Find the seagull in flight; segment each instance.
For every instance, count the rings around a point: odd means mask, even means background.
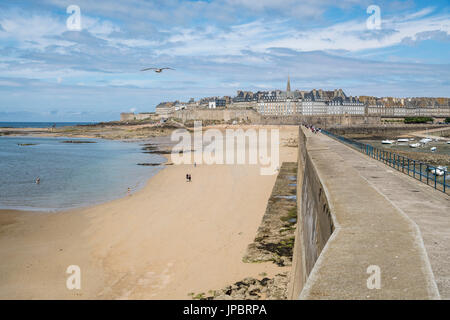
[[[145,68],[140,71],[144,71],[153,70],[157,73],[161,73],[162,71],[167,69],[168,70],[176,70],[169,67],[159,68],[150,67],[152,68]]]

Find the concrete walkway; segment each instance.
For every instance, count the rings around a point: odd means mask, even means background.
[[[336,229],[323,250],[300,296],[304,299],[436,299],[440,297],[438,287],[444,300],[450,298],[449,282],[450,270],[450,222],[449,197],[440,192],[390,168],[382,163],[368,157],[337,141],[322,134],[312,134],[309,130],[304,130],[308,139],[307,148],[324,186],[336,224]],[[371,276],[367,272],[367,268],[372,265],[379,266],[381,273],[381,289],[367,289],[367,279]]]
[[[395,206],[417,224],[420,230],[440,294],[442,299],[450,299],[450,197],[420,182],[415,179],[397,171],[342,144],[339,148],[333,150],[346,161],[352,161],[354,167],[362,177],[368,181],[376,190],[382,194]],[[350,148],[352,152],[347,152]],[[360,157],[354,157],[355,154]]]

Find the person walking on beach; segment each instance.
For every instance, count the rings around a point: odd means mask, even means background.
[[[189,182],[189,174],[186,174],[186,182]]]

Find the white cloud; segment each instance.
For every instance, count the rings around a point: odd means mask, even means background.
[[[16,11],[12,12],[9,12],[1,18],[0,23],[3,26],[4,32],[0,32],[0,40],[7,40],[16,42],[18,47],[28,49],[33,48],[42,50],[49,45],[69,46],[72,43],[62,40],[56,40],[51,38],[58,35],[66,31],[66,26],[60,21],[48,15],[23,15]]]
[[[0,40],[15,42],[15,47],[25,49],[37,49],[42,51],[49,46],[55,46],[54,50],[65,55],[64,47],[74,46],[74,42],[64,37],[64,33],[68,31],[66,24],[66,17],[57,17],[46,14],[30,14],[15,10],[3,12],[0,18],[0,25],[3,27],[0,30]],[[83,31],[87,31],[91,35],[99,39],[107,41],[107,44],[113,47],[121,46],[136,47],[146,47],[157,44],[157,43],[142,39],[125,38],[125,39],[112,37],[112,33],[118,33],[122,31],[118,25],[108,20],[103,20],[85,15],[82,10],[81,26]]]
[[[110,21],[106,20],[103,20],[103,21],[98,18],[93,18],[89,16],[85,15],[82,15],[82,29],[85,29],[95,36],[102,37],[107,36],[114,32],[119,32],[121,31],[120,27],[116,25]]]
[[[158,49],[160,54],[185,55],[239,55],[242,50],[249,49],[262,52],[272,47],[287,48],[300,51],[331,50],[339,50],[356,51],[382,48],[399,44],[406,38],[415,40],[417,35],[424,32],[439,31],[450,34],[450,15],[438,15],[430,17],[426,17],[433,10],[429,8],[406,16],[383,20],[381,30],[373,31],[367,29],[365,20],[353,20],[337,24],[324,28],[318,28],[302,31],[291,26],[288,21],[284,20],[273,21],[269,24],[262,20],[254,21],[250,23],[232,26],[227,30],[211,27],[201,31],[197,29],[172,29],[172,36],[161,44],[173,44],[168,48]]]

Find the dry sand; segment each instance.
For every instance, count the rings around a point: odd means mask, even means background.
[[[144,188],[131,196],[88,208],[55,213],[0,212],[0,299],[189,299],[188,292],[205,293],[213,289],[219,289],[249,276],[260,278],[263,271],[269,276],[289,269],[279,267],[272,263],[243,263],[242,258],[249,243],[253,241],[277,175],[261,176],[258,165],[196,165],[173,165],[166,168],[150,179]],[[293,126],[280,129],[280,161],[297,161],[297,148],[288,145],[288,139],[297,138],[298,127]],[[78,265],[81,269],[81,290],[67,290],[66,285],[66,270],[69,265]],[[192,174],[192,183],[186,183],[185,176],[188,172]]]

